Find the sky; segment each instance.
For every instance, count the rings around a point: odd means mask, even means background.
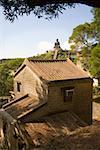
[[[0,9],[0,59],[9,58],[28,57],[42,53],[44,53],[46,50],[53,49],[54,45],[54,43],[56,40],[58,38],[61,44],[61,47],[64,49],[69,49],[68,39],[71,35],[73,30],[76,26],[80,24],[84,24],[86,22],[91,22],[93,16],[92,15],[90,11],[91,11],[91,7],[83,5],[78,5],[74,8],[67,8],[67,10],[62,12],[64,13],[62,14],[60,14],[58,18],[50,20],[50,21],[43,18],[41,19],[39,19],[32,14],[28,16],[24,15],[24,17],[19,17],[19,19],[16,19],[13,23],[9,22],[11,21],[5,20],[5,17],[1,8]]]

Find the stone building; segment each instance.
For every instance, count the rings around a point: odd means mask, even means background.
[[[25,123],[27,122],[31,122],[42,117],[67,111],[75,113],[75,114],[88,124],[92,124],[92,81],[85,71],[81,70],[68,59],[66,60],[28,60],[26,59],[21,66],[17,71],[14,76],[14,87],[15,99],[7,104],[3,106],[6,112],[7,112],[15,119]]]
[[[14,94],[15,98],[11,101],[3,106],[3,107],[0,111],[0,148],[9,150],[32,150],[38,147],[38,149],[52,149],[52,144],[50,144],[52,140],[58,136],[62,135],[66,135],[70,132],[80,127],[82,127],[92,123],[92,81],[85,71],[81,70],[68,59],[66,60],[29,60],[27,58],[16,72],[14,76]]]

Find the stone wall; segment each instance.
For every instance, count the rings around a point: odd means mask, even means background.
[[[48,91],[47,89],[47,85],[38,78],[36,74],[32,72],[30,68],[26,66],[23,70],[21,70],[19,74],[18,73],[16,77],[15,75],[14,82],[14,88],[15,98],[18,98],[26,94],[28,94],[33,97],[34,97],[38,100],[42,100],[47,99],[47,95]],[[17,89],[17,83],[20,83],[20,93]]]
[[[48,88],[48,99],[47,104],[40,108],[32,112],[26,116],[21,119],[22,122],[30,122],[35,120],[41,117],[48,115],[65,111],[69,111],[73,112],[79,116],[82,120],[89,124],[93,123],[92,122],[92,80],[90,79],[81,79],[79,80],[74,80],[64,81],[54,82],[50,82]],[[62,93],[61,89],[67,87],[74,87],[74,92],[73,94],[72,101],[68,101],[64,102],[64,95]]]
[[[82,79],[78,80],[74,80],[64,81],[56,82],[52,82],[49,87],[49,92],[48,107],[50,107],[49,110],[53,112],[57,112],[66,111],[64,110],[72,111],[76,114],[84,121],[89,124],[93,123],[92,122],[92,80],[90,79]],[[72,99],[72,101],[64,102],[64,98],[61,92],[61,89],[67,87],[74,87],[74,91]]]

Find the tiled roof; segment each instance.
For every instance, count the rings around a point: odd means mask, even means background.
[[[7,112],[14,118],[16,119],[26,114],[31,111],[32,111],[38,107],[40,106],[38,101],[36,99],[29,97],[31,96],[26,95],[16,100],[13,101],[15,102],[11,102],[6,105],[3,107],[5,110]]]
[[[66,60],[30,60],[31,66],[32,66],[32,70],[40,77],[41,77],[46,80],[50,81],[61,80],[75,79],[82,78],[89,78],[88,74],[84,71],[80,69],[73,63],[72,62],[72,61],[68,59]]]

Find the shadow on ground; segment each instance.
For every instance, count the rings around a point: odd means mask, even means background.
[[[36,123],[37,128],[38,127],[36,131],[36,128],[34,133],[33,140],[32,137],[33,136],[28,135],[28,138],[32,140],[31,142],[34,143],[30,146],[33,146],[31,147],[36,149],[34,150],[100,150],[100,121],[96,120],[93,120],[93,125],[89,126],[76,128],[75,130],[71,131],[62,132],[62,128],[66,129],[70,127],[68,126],[67,128],[67,124],[63,124],[60,126],[54,125],[54,122],[50,122],[51,127],[49,129],[46,125],[41,126],[41,130],[40,128]],[[33,127],[35,128],[35,126]],[[31,148],[29,149],[31,150]]]

